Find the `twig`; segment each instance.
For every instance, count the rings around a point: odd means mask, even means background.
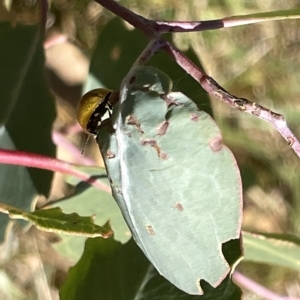
[[[153,21],[150,21],[134,13],[112,0],[95,0],[101,5],[122,18],[141,31],[150,38],[156,41],[156,45],[161,44],[163,50],[164,50],[191,76],[210,94],[233,108],[237,109],[255,116],[272,124],[275,128],[283,137],[298,156],[300,158],[300,142],[289,128],[283,116],[276,113],[262,106],[243,98],[236,97],[228,92],[216,82],[213,78],[209,76],[191,61],[179,50],[175,46],[163,39],[155,28]],[[154,51],[149,51],[149,47],[143,56],[143,62],[146,62],[150,58]],[[234,19],[235,17],[230,18]]]
[[[148,44],[146,47],[139,56],[131,68],[132,69],[136,68],[135,67],[144,65],[154,54],[164,46],[165,46],[166,42],[163,39],[159,38],[157,39],[152,39]]]
[[[267,300],[300,300],[300,298],[279,296],[279,295],[269,290],[263,286],[247,277],[244,275],[238,272],[234,272],[233,277],[234,281],[240,286],[245,288],[250,291],[262,297]]]
[[[289,19],[299,19],[300,15],[295,14],[295,8],[291,10],[286,10],[278,12],[278,15],[274,16],[270,16],[270,12],[262,13],[258,13],[250,15],[245,16],[241,15],[228,17],[221,19],[210,20],[200,21],[192,21],[188,22],[184,21],[149,21],[152,23],[152,27],[159,33],[176,32],[195,32],[211,30],[233,27],[237,26],[253,24],[277,20],[285,20],[290,15]],[[290,16],[291,12],[295,15]]]
[[[97,188],[107,192],[111,194],[111,189],[105,184],[90,175],[80,171],[76,165],[53,158],[41,155],[31,153],[27,152],[10,150],[4,149],[0,149],[0,163],[3,164],[15,165],[36,168],[49,170],[66,174],[71,175],[87,182]]]
[[[229,93],[224,89],[211,77],[208,76],[201,79],[202,83],[201,84],[204,89],[210,94],[224,102],[234,108],[237,108],[242,111],[255,116],[262,120],[272,124],[274,127],[282,136],[288,143],[289,147],[291,147],[300,158],[300,144],[297,138],[289,128],[283,116],[272,111],[254,102],[252,102],[246,99],[237,97]]]
[[[72,143],[63,135],[57,131],[53,131],[52,134],[52,139],[55,145],[60,146],[69,153],[73,157],[74,157],[76,162],[86,166],[92,166],[96,165],[96,162],[92,159],[81,155],[81,151]]]
[[[157,32],[162,33],[172,33],[179,32],[177,33],[192,32],[197,32],[202,31],[213,30],[222,28],[226,27],[222,19],[218,20],[196,21],[187,22],[175,21],[151,21],[153,27]]]

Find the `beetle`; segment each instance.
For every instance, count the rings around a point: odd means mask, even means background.
[[[113,91],[108,89],[101,88],[97,88],[90,91],[83,95],[80,100],[77,107],[77,118],[78,122],[82,128],[85,132],[91,135],[96,135],[99,127],[101,124],[101,119],[107,111],[111,116],[112,106],[110,100],[110,96]]]

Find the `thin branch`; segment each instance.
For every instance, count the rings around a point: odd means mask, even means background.
[[[252,115],[273,125],[275,129],[279,132],[296,154],[300,158],[300,142],[294,134],[289,128],[283,116],[272,111],[260,105],[243,98],[236,97],[228,92],[222,87],[211,77],[201,70],[180,51],[171,44],[168,41],[164,47],[167,52],[174,57],[175,61],[191,76],[198,82],[199,82],[203,89],[216,98],[229,105],[233,108],[238,109],[241,111]]]
[[[96,163],[93,159],[86,157],[81,154],[81,151],[62,134],[56,131],[52,131],[52,140],[54,144],[61,147],[69,153],[74,158],[76,162],[82,165],[89,166],[94,166],[97,164]]]
[[[110,187],[88,174],[82,171],[80,171],[76,165],[64,161],[49,157],[41,155],[31,153],[27,152],[10,150],[4,149],[0,149],[0,164],[5,164],[23,166],[27,167],[43,169],[61,173],[71,175],[87,182],[97,188],[106,192],[111,193]]]
[[[152,22],[141,16],[136,14],[125,7],[117,3],[116,1],[112,0],[95,0],[95,2],[99,3],[99,4],[118,16],[136,28],[137,28],[142,31],[145,35],[151,39],[156,39],[161,35],[152,27]]]
[[[216,82],[213,78],[209,76],[184,55],[183,53],[170,43],[163,39],[154,27],[152,22],[134,13],[112,0],[95,0],[100,4],[109,10],[122,18],[141,31],[151,39],[155,40],[156,45],[161,45],[163,50],[164,50],[191,76],[210,94],[233,108],[237,109],[255,116],[272,124],[275,128],[283,137],[298,156],[300,158],[300,142],[289,128],[283,116],[276,113],[262,106],[243,98],[236,97],[228,92]],[[147,61],[153,53],[147,48],[146,55],[143,56],[143,62]],[[236,18],[235,16],[230,19]]]
[[[226,27],[222,19],[221,19],[216,20],[196,21],[185,22],[187,21],[153,21],[155,20],[150,21],[152,24],[152,26],[157,32],[162,33],[173,33],[178,32],[176,33],[193,32],[198,32],[202,31],[213,30],[222,28]]]
[[[233,277],[234,281],[240,286],[245,288],[250,291],[251,291],[255,294],[260,296],[267,300],[300,300],[300,298],[283,296],[279,296],[279,295],[269,290],[263,286],[247,277],[244,275],[238,272],[234,272]]]
[[[300,19],[299,10],[293,9],[291,10],[284,10],[272,12],[259,13],[247,15],[240,15],[228,17],[221,19],[210,20],[200,21],[192,21],[188,22],[184,21],[154,21],[156,20],[149,21],[152,23],[152,27],[159,33],[176,32],[196,32],[226,28],[234,27],[244,25],[254,24],[264,22],[279,20],[294,19]]]
[[[132,65],[131,70],[135,69],[136,67],[144,65],[152,56],[166,44],[165,40],[161,39],[162,38],[158,38],[156,39],[152,39],[145,48],[136,60],[134,64]]]
[[[229,93],[223,88],[212,78],[207,76],[201,79],[201,84],[204,89],[210,94],[234,108],[237,108],[242,111],[255,116],[273,125],[274,127],[282,136],[288,143],[289,147],[293,149],[296,154],[300,157],[300,142],[289,128],[283,116],[272,111],[254,102],[252,102],[246,99],[237,97]]]

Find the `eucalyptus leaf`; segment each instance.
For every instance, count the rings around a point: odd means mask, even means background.
[[[114,239],[123,243],[125,243],[132,237],[118,206],[111,195],[111,194],[106,191],[100,190],[84,182],[80,182],[79,178],[69,177],[67,182],[75,187],[74,193],[59,200],[53,205],[59,205],[65,213],[71,213],[75,211],[81,215],[95,215],[95,223],[102,225],[106,223],[109,220],[111,227],[114,233]],[[77,262],[82,255],[86,238],[75,236],[70,236],[62,235],[62,241],[53,245],[59,252],[75,262]],[[108,186],[109,184],[107,177],[105,168],[85,167],[81,167],[80,170],[81,170]]]
[[[46,83],[44,75],[44,50],[43,46],[44,34],[42,27],[39,23],[32,25],[25,25],[13,22],[0,22],[0,80],[1,84],[0,95],[0,148],[18,150],[42,154],[55,157],[55,148],[51,137],[52,125],[56,114],[55,105]],[[34,198],[39,194],[48,195],[53,175],[51,171],[34,168],[26,168],[19,166],[3,165],[0,169],[0,185],[1,197],[0,201],[25,210],[32,210]],[[7,216],[0,214],[0,243],[4,238],[8,220]]]
[[[100,236],[106,238],[112,235],[112,231],[108,222],[103,226],[99,226],[94,224],[93,217],[84,217],[80,216],[76,213],[66,214],[58,207],[48,209],[40,210],[35,211],[31,213],[15,207],[1,203],[0,204],[0,211],[8,214],[10,218],[15,219],[20,219],[28,221],[34,224],[38,228],[44,231],[47,231],[59,233],[63,233],[73,235],[91,237],[98,237]]]
[[[242,192],[240,174],[231,151],[222,142],[221,133],[212,118],[206,113],[198,109],[194,102],[180,92],[171,92],[172,81],[166,74],[151,67],[141,67],[135,69],[126,79],[121,90],[120,103],[115,106],[111,120],[100,127],[97,137],[101,152],[106,165],[114,197],[118,203],[135,240],[156,269],[173,284],[188,294],[202,295],[204,290],[199,280],[203,280],[216,288],[232,270],[233,261],[229,264],[222,251],[222,245],[229,241],[239,239],[241,225],[242,205]]]
[[[273,234],[243,231],[243,242],[245,257],[245,261],[251,261],[286,267],[293,269],[300,272],[300,240],[297,236],[285,234]]]

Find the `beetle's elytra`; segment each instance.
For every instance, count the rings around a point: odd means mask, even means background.
[[[99,89],[94,89],[88,92],[82,96],[78,104],[77,109],[77,119],[79,124],[80,124],[84,131],[92,135],[96,135],[99,127],[101,123],[101,119],[108,110],[109,114],[112,108],[112,106],[109,100],[112,90],[101,88],[97,88]]]

